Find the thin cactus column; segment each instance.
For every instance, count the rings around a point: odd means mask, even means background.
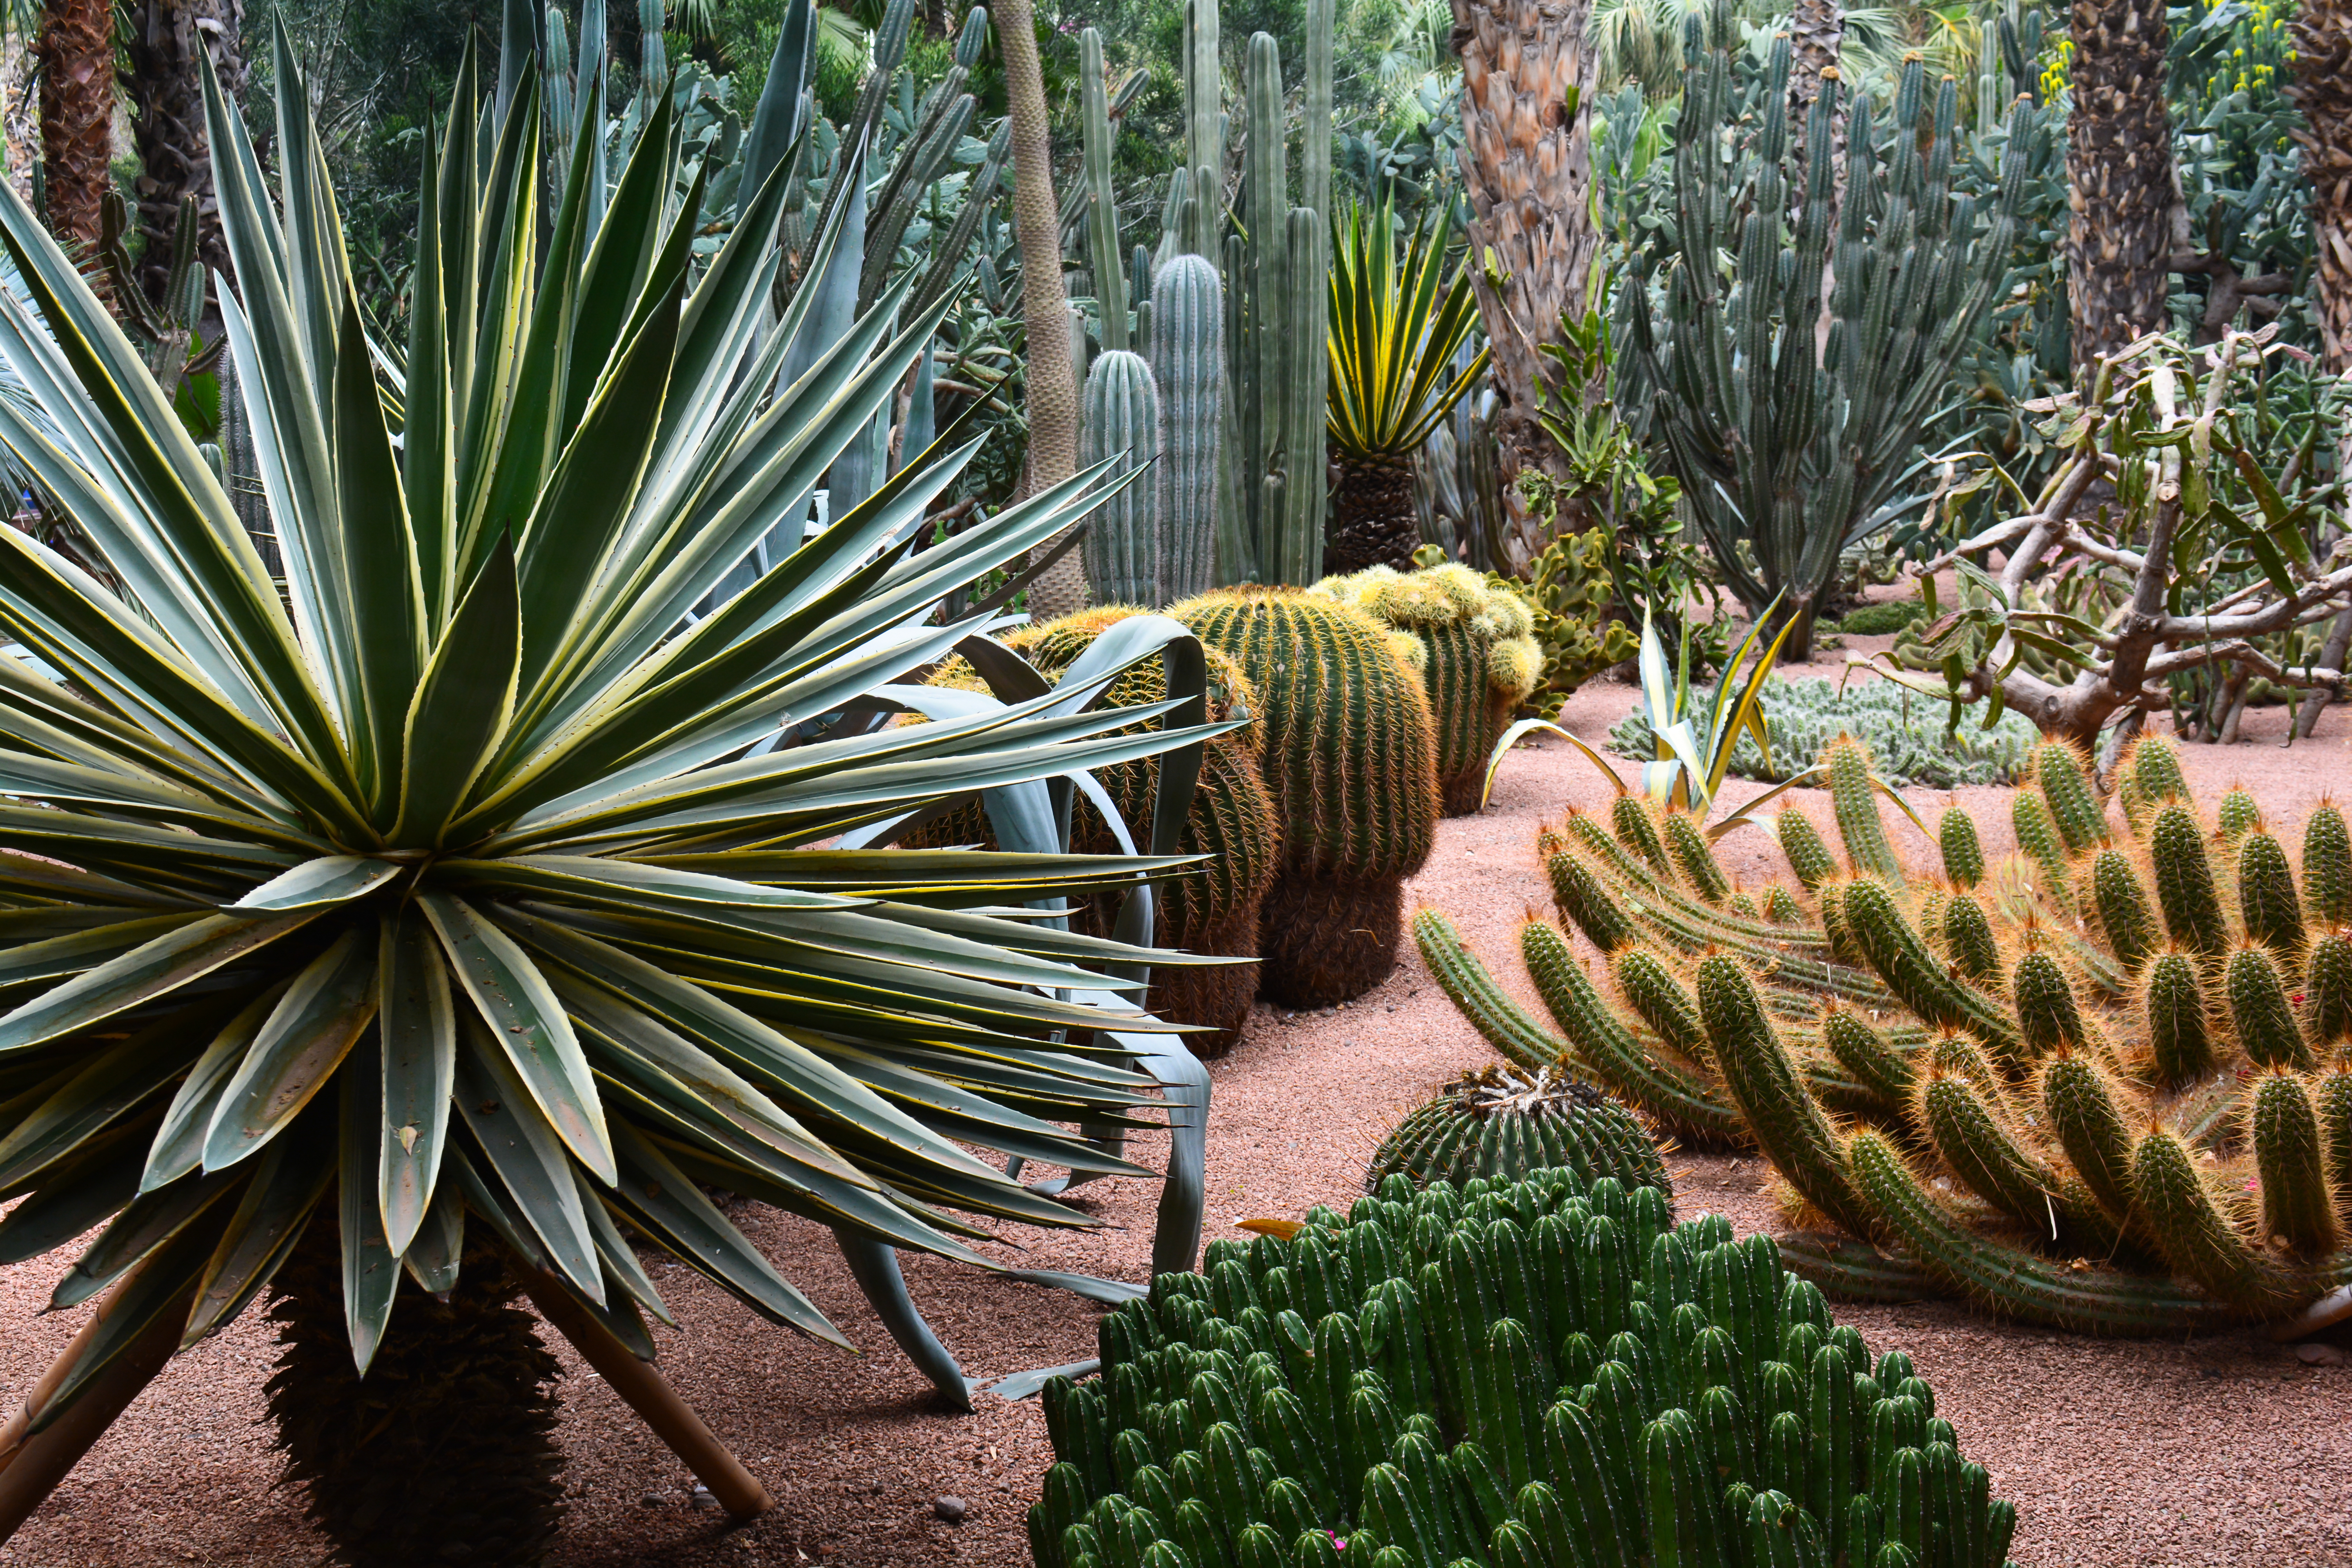
[[[1140,355],[1117,349],[1100,355],[1089,372],[1084,393],[1083,462],[1088,466],[1113,460],[1112,484],[1140,468],[1150,469],[1113,495],[1097,511],[1083,544],[1087,581],[1100,604],[1158,606],[1163,600],[1160,580],[1162,492],[1166,482],[1166,469],[1156,463],[1162,423],[1161,402],[1150,365]]]
[[[1126,352],[1130,346],[1115,192],[1112,181],[1113,136],[1110,128],[1101,36],[1089,26],[1080,34],[1083,158],[1089,205],[1087,226],[1088,257],[1100,318],[1101,343],[1108,352]],[[1095,586],[1098,596],[1118,596],[1097,578]]]
[[[1212,586],[1215,567],[1224,374],[1224,289],[1214,267],[1204,256],[1176,255],[1159,268],[1152,280],[1150,355],[1162,405],[1161,463],[1166,475],[1161,513],[1160,605],[1196,595]]]

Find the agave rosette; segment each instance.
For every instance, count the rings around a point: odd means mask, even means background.
[[[190,1343],[236,1317],[311,1223],[338,1227],[353,1352],[364,1369],[406,1273],[435,1291],[455,1279],[465,1226],[481,1225],[637,1342],[661,1303],[620,1226],[669,1250],[780,1324],[840,1337],[702,1194],[723,1185],[875,1241],[973,1259],[974,1216],[1056,1225],[1078,1217],[969,1152],[967,1142],[1084,1171],[1135,1169],[1062,1124],[1120,1125],[1148,1097],[1085,996],[1133,991],[1149,951],[1067,932],[1023,905],[1139,884],[1170,860],[887,849],[888,825],[972,791],[1001,798],[1213,733],[1181,727],[1191,701],[1087,711],[1102,681],[917,727],[814,721],[889,708],[891,688],[991,624],[929,622],[941,596],[1063,531],[1101,498],[1090,473],[918,553],[922,516],[972,450],[947,438],[699,621],[688,613],[774,526],[796,529],[830,460],[884,407],[940,312],[899,314],[903,284],[780,390],[776,372],[812,327],[804,297],[768,322],[782,178],[770,179],[715,256],[692,257],[701,193],[664,99],[610,191],[582,137],[551,214],[541,211],[541,110],[527,78],[499,126],[479,123],[471,66],[425,173],[413,321],[399,375],[362,331],[318,141],[281,44],[274,204],[240,119],[206,83],[222,216],[241,289],[220,289],[285,571],[274,583],[223,488],[120,331],[20,200],[0,193],[0,225],[26,296],[0,298],[0,345],[46,418],[0,405],[0,439],[103,552],[118,588],[10,529],[0,537],[0,1259],[26,1259],[106,1223],[56,1291],[64,1306],[119,1285],[118,1300],[46,1416],[163,1314],[180,1314]]]

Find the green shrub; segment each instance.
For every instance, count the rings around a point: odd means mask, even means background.
[[[1919,599],[1906,599],[1864,605],[1849,613],[1835,623],[1835,630],[1849,636],[1881,636],[1895,634],[1915,623],[1927,618],[1927,605]]]
[[[2014,711],[2006,712],[1988,732],[1971,720],[1954,731],[1946,730],[1947,707],[1892,682],[1875,681],[1850,686],[1841,696],[1830,680],[1775,680],[1765,689],[1761,703],[1771,750],[1769,766],[1752,737],[1743,736],[1733,752],[1731,773],[1769,784],[1784,781],[1808,768],[1839,732],[1853,734],[1867,745],[1887,784],[1946,789],[1970,784],[2011,784],[2024,777],[2029,752],[2040,736],[2032,722]],[[1654,754],[1651,726],[1639,704],[1610,733],[1610,749],[1622,755],[1647,760]]]
[[[1101,1322],[1102,1376],[1048,1385],[1045,1411],[1057,1458],[1027,1523],[1039,1568],[1329,1568],[1341,1563],[1371,1568],[1568,1568],[1568,1564],[1908,1563],[2000,1568],[2017,1518],[1979,1467],[1964,1461],[1927,1386],[1900,1352],[1872,1360],[1858,1331],[1833,1324],[1820,1290],[1785,1272],[1769,1237],[1738,1241],[1719,1215],[1672,1226],[1664,1194],[1549,1170],[1517,1185],[1435,1184],[1419,1194],[1400,1175],[1343,1216],[1318,1207],[1292,1240],[1213,1244],[1206,1274],[1167,1274]]]

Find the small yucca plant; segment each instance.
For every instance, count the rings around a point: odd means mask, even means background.
[[[0,403],[0,439],[102,552],[118,588],[11,529],[0,533],[0,1258],[16,1262],[104,1226],[57,1290],[58,1307],[115,1294],[33,1416],[41,1427],[143,1345],[189,1346],[238,1316],[309,1235],[331,1266],[289,1271],[303,1322],[335,1312],[362,1376],[415,1286],[446,1300],[484,1249],[536,1296],[564,1291],[650,1357],[640,1310],[667,1314],[622,1227],[701,1271],[772,1321],[839,1342],[840,1335],[704,1195],[719,1186],[818,1219],[848,1237],[981,1262],[950,1211],[1048,1225],[1085,1222],[972,1155],[966,1143],[1086,1171],[1136,1169],[1059,1124],[1129,1116],[1149,1082],[1093,1044],[1108,1015],[1074,995],[1137,990],[1151,952],[1003,913],[1042,899],[1133,887],[1168,860],[892,850],[888,825],[967,792],[1007,793],[1200,740],[1198,690],[1143,709],[1085,710],[1110,677],[919,727],[875,729],[894,687],[990,624],[929,620],[942,596],[1069,528],[1100,496],[1085,474],[918,554],[925,513],[976,446],[944,439],[705,619],[688,615],[772,527],[797,533],[826,468],[884,405],[938,322],[940,307],[899,321],[902,285],[780,387],[777,371],[815,329],[806,290],[768,322],[782,176],[747,197],[724,248],[696,260],[700,200],[664,94],[611,192],[582,137],[551,213],[541,210],[541,111],[528,71],[500,124],[481,124],[470,63],[445,129],[427,141],[405,374],[395,380],[364,331],[304,89],[281,43],[274,205],[241,121],[206,79],[222,216],[240,288],[221,297],[286,571],[277,582],[130,342],[19,199],[0,194],[0,230],[30,302],[0,295],[0,342],[50,428]]]

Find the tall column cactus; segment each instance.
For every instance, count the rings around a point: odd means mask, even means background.
[[[1162,493],[1166,487],[1166,470],[1156,463],[1162,426],[1161,400],[1150,365],[1139,354],[1113,349],[1099,357],[1089,371],[1084,395],[1083,461],[1088,466],[1112,460],[1112,483],[1141,468],[1150,470],[1129,482],[1096,511],[1083,545],[1087,574],[1093,595],[1102,604],[1156,607],[1165,600],[1160,584]]]
[[[1100,317],[1101,342],[1106,351],[1123,352],[1131,348],[1112,167],[1114,144],[1109,121],[1105,60],[1100,33],[1090,26],[1080,33],[1080,70],[1082,102],[1082,153],[1089,207],[1087,231],[1089,260]]]
[[[1197,595],[1213,584],[1224,384],[1224,293],[1215,267],[1204,256],[1175,255],[1159,268],[1151,279],[1150,359],[1161,400],[1161,461],[1166,476],[1161,500],[1162,550],[1159,570],[1162,604]]]

